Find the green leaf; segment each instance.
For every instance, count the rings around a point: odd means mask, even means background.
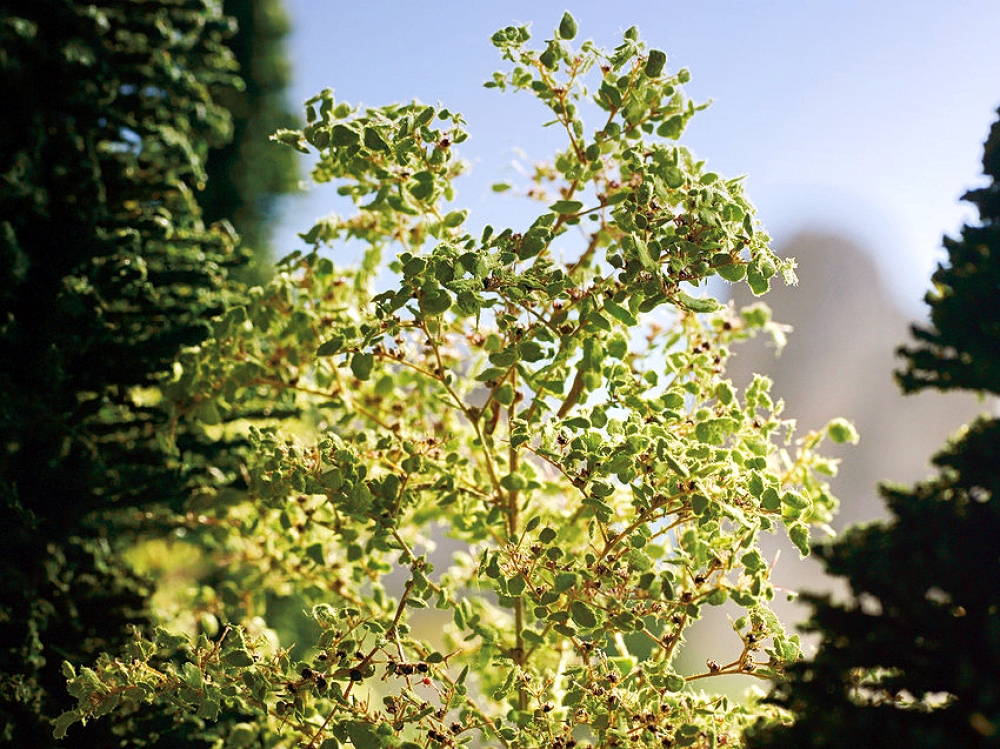
[[[529,362],[537,362],[545,357],[545,349],[536,341],[524,341],[518,346],[518,350],[521,360]]]
[[[622,103],[621,92],[614,86],[605,81],[600,88],[600,95],[602,100],[608,105],[616,109],[620,107]]]
[[[251,746],[258,738],[258,732],[254,726],[248,723],[243,722],[233,725],[228,734],[226,745],[226,749],[240,749]]]
[[[195,410],[197,418],[206,425],[217,425],[221,423],[221,415],[217,403],[213,400],[205,400],[198,404]]]
[[[375,394],[384,397],[390,395],[395,389],[396,382],[392,375],[388,374],[384,374],[379,378],[374,387]]]
[[[354,376],[361,380],[369,380],[374,362],[374,358],[373,354],[366,352],[358,352],[353,355],[350,362],[350,367]]]
[[[316,355],[322,357],[335,355],[341,353],[344,349],[346,342],[344,338],[338,335],[321,344],[317,350]]]
[[[533,257],[539,253],[548,243],[551,239],[551,233],[546,227],[532,227],[523,237],[518,252],[518,257],[523,260]]]
[[[301,144],[302,134],[298,131],[286,129],[278,129],[270,139],[292,147],[303,153],[309,153],[309,150]]]
[[[374,151],[380,151],[384,152],[389,150],[389,146],[385,141],[380,133],[374,128],[369,127],[364,129],[364,145],[368,148]]]
[[[576,572],[567,571],[558,573],[556,576],[554,584],[554,588],[557,593],[561,593],[574,587],[579,583],[579,576]]]
[[[741,316],[748,327],[753,328],[763,328],[771,321],[772,315],[771,311],[764,302],[757,302],[741,310]]]
[[[735,394],[731,384],[727,381],[722,381],[717,385],[715,393],[716,397],[721,405],[728,405],[732,404],[735,398]]]
[[[674,456],[668,452],[662,456],[664,461],[679,475],[685,478],[689,477],[689,473],[685,466]]]
[[[612,485],[604,481],[593,481],[590,486],[591,491],[595,496],[603,498],[610,496],[614,493],[614,489]]]
[[[515,678],[517,674],[517,669],[511,668],[505,681],[499,688],[494,691],[492,696],[494,700],[499,701],[504,699],[509,694],[513,687]]]
[[[507,372],[506,368],[491,367],[482,371],[475,379],[480,382],[489,382],[497,380],[505,375]]]
[[[772,512],[776,512],[780,510],[781,505],[780,496],[777,491],[777,490],[772,487],[767,487],[763,492],[761,496],[761,505],[763,509]]]
[[[812,503],[805,497],[797,491],[791,490],[782,494],[781,499],[781,505],[797,512],[810,508]]]
[[[189,661],[183,664],[182,671],[183,678],[186,684],[196,689],[200,689],[203,684],[203,674],[199,668],[193,663]]]
[[[687,746],[692,744],[696,741],[702,730],[698,724],[691,723],[687,723],[680,726],[676,733],[676,737],[680,746]]]
[[[595,311],[588,314],[585,318],[585,322],[597,329],[607,332],[611,332],[612,327],[609,321],[602,315],[599,312]]]
[[[528,484],[527,479],[522,475],[518,473],[510,473],[500,479],[500,485],[509,491],[520,491],[526,488]]]
[[[553,212],[564,215],[574,214],[579,212],[582,208],[584,204],[580,201],[572,200],[561,200],[552,204],[550,208]]]
[[[413,180],[416,184],[410,187],[410,192],[413,197],[419,200],[427,200],[433,195],[434,185],[434,179],[433,175],[430,171],[424,170],[413,175]]]
[[[833,442],[840,444],[846,443],[857,444],[859,440],[859,435],[855,427],[848,420],[841,418],[836,418],[827,423],[827,434]]]
[[[796,635],[789,637],[775,637],[774,642],[775,650],[782,659],[789,661],[798,659],[801,654],[800,644]]]
[[[716,588],[704,599],[706,604],[712,606],[722,606],[729,598],[729,591],[725,588]]]
[[[512,348],[506,348],[489,355],[489,360],[495,367],[508,368],[518,360],[518,354],[516,349]]]
[[[764,255],[757,260],[755,264],[756,267],[763,278],[768,279],[775,275],[777,271],[775,263],[770,256]]]
[[[247,667],[254,663],[253,659],[244,649],[237,649],[227,653],[224,657],[225,662],[229,665],[239,668]]]
[[[564,40],[570,40],[574,39],[578,31],[577,22],[569,12],[565,12],[560,22],[558,30],[559,37]]]
[[[764,570],[767,566],[759,550],[752,549],[741,557],[741,562],[748,572],[752,573]]]
[[[666,120],[658,126],[656,132],[658,136],[674,140],[678,139],[684,131],[685,119],[679,115],[674,115]],[[668,185],[673,188],[678,188],[683,181],[682,175],[679,182],[677,182],[676,176],[673,181],[678,183],[672,185],[668,179]],[[679,173],[679,169],[675,170]]]
[[[722,265],[716,267],[716,271],[720,277],[729,282],[734,283],[739,281],[746,277],[747,271],[746,265],[740,262],[735,262],[730,264]]]
[[[570,614],[574,622],[580,626],[587,629],[595,627],[598,622],[594,609],[581,601],[576,601],[571,605]]]
[[[423,311],[430,315],[434,315],[443,314],[451,307],[452,301],[448,292],[442,289],[436,289],[421,296],[420,301],[420,305]]]
[[[747,282],[752,292],[756,296],[760,296],[768,292],[769,286],[769,281],[761,274],[756,266],[750,265],[747,271]]]
[[[710,505],[708,498],[701,494],[696,494],[691,497],[691,509],[697,516],[705,515],[709,509]]]
[[[558,65],[558,60],[555,44],[550,44],[543,53],[539,57],[540,62],[549,70],[555,70]]]
[[[665,183],[670,189],[677,189],[683,186],[685,182],[685,176],[682,170],[675,166],[668,166],[663,169],[662,176]]]
[[[721,308],[721,304],[715,298],[709,297],[705,297],[695,298],[680,290],[677,295],[677,300],[680,306],[690,311],[698,313],[710,313],[716,311]]]
[[[382,745],[382,741],[376,730],[371,724],[358,721],[351,721],[342,724],[355,748],[356,749],[381,749]]]
[[[306,556],[316,564],[321,566],[325,564],[325,552],[322,543],[315,543],[306,548]]]
[[[519,447],[530,440],[531,436],[523,422],[519,426],[515,420],[515,426],[512,428],[510,436],[510,446],[514,448]]]
[[[663,51],[654,49],[649,52],[644,71],[647,76],[651,78],[655,78],[660,76],[667,60],[667,56]]]
[[[610,357],[619,361],[624,361],[628,353],[629,347],[628,339],[622,333],[617,333],[609,339],[606,346],[607,353]]]
[[[494,399],[503,406],[510,406],[514,400],[515,394],[513,386],[509,383],[504,383],[501,387],[496,390],[494,394]]]
[[[684,689],[686,682],[682,676],[676,674],[667,675],[664,686],[669,692],[678,692]]]
[[[82,718],[74,711],[68,711],[59,715],[55,720],[53,724],[53,737],[58,740],[66,738],[67,729]]]
[[[802,557],[808,556],[810,552],[809,541],[809,530],[806,525],[797,523],[788,528],[788,534],[789,538],[799,551]]]
[[[628,327],[635,327],[638,323],[633,314],[627,309],[610,300],[605,300],[604,305],[604,310],[612,317]]]
[[[343,124],[336,124],[331,131],[331,137],[332,143],[336,146],[350,146],[358,143],[360,139],[358,132],[354,129]]]

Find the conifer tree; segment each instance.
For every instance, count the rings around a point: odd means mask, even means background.
[[[147,589],[122,563],[113,546],[124,522],[145,521],[165,509],[178,509],[196,486],[206,481],[203,464],[222,448],[191,429],[179,434],[178,449],[166,448],[157,436],[168,420],[155,395],[179,350],[205,338],[208,319],[224,307],[228,269],[237,262],[230,231],[205,225],[197,195],[205,183],[205,155],[230,137],[229,114],[212,97],[212,90],[235,83],[233,56],[224,45],[233,28],[216,0],[86,3],[69,0],[6,1],[0,19],[0,97],[9,104],[0,125],[0,522],[5,550],[0,565],[0,742],[37,747],[52,745],[50,720],[69,700],[59,668],[64,657],[82,657],[126,641],[130,625],[147,621]],[[155,743],[155,734],[171,730],[172,716],[154,716],[131,746]],[[115,722],[86,736],[87,746],[120,746]]]
[[[830,573],[847,579],[852,590],[848,603],[835,603],[828,597],[809,597],[814,608],[809,628],[823,637],[815,658],[797,665],[771,698],[797,716],[794,725],[759,732],[749,743],[755,749],[790,747],[1000,747],[1000,420],[983,416],[960,433],[933,460],[937,475],[910,488],[885,487],[882,491],[891,513],[891,520],[853,529],[820,552]],[[913,326],[915,344],[899,350],[907,363],[897,379],[907,393],[927,388],[1000,394],[1000,124],[996,122],[986,143],[983,164],[989,184],[963,196],[979,209],[980,225],[964,226],[959,239],[945,239],[948,258],[933,275],[933,287],[926,298],[931,310],[930,326]]]

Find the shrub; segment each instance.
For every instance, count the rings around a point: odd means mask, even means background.
[[[509,747],[594,745],[705,746],[736,741],[741,726],[766,710],[699,691],[704,679],[723,674],[773,677],[799,655],[797,637],[787,634],[767,605],[775,592],[757,538],[783,525],[804,555],[811,526],[824,526],[836,504],[822,478],[835,467],[814,452],[823,438],[854,439],[853,428],[841,421],[796,440],[760,376],[741,394],[723,375],[730,344],[763,329],[780,332],[761,305],[738,312],[698,292],[715,275],[763,294],[776,273],[793,281],[792,262],[774,256],[738,181],[717,176],[676,141],[698,108],[682,93],[688,71],[667,72],[664,53],[646,48],[632,28],[612,52],[573,43],[577,25],[568,13],[542,49],[530,49],[527,27],[507,27],[492,37],[510,67],[486,85],[536,95],[566,137],[566,148],[536,170],[527,194],[539,201],[539,216],[529,227],[471,229],[466,211],[452,207],[453,181],[465,168],[454,152],[467,136],[460,114],[415,102],[361,110],[322,92],[307,103],[304,129],[277,132],[277,141],[318,154],[313,179],[336,184],[353,213],[324,219],[302,236],[313,250],[282,260],[273,281],[216,320],[212,338],[185,353],[164,393],[178,417],[217,421],[234,408],[299,409],[298,422],[246,424],[253,451],[246,469],[255,502],[200,509],[184,530],[210,543],[230,572],[192,641],[164,630],[157,642],[138,637],[123,655],[104,655],[93,668],[65,667],[79,708],[64,715],[57,728],[156,697],[211,721],[227,703],[257,715],[230,738],[238,746],[268,734],[275,745],[382,747],[452,746],[476,741]],[[688,627],[707,609],[729,601],[741,609],[731,640],[698,673],[678,673],[674,665]],[[293,594],[310,609],[309,642],[277,642],[263,615],[270,599]],[[360,250],[357,266],[344,269],[319,251],[326,245]],[[188,643],[184,664],[159,663],[158,648]],[[596,112],[600,124],[587,128],[582,115]]]

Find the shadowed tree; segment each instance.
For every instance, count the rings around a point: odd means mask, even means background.
[[[235,62],[225,43],[234,29],[215,0],[84,3],[71,0],[6,1],[0,20],[0,95],[7,104],[0,128],[0,512],[5,550],[0,566],[0,741],[35,747],[52,745],[50,720],[69,702],[59,664],[126,642],[130,626],[147,622],[147,589],[124,567],[114,547],[124,523],[146,522],[159,511],[179,509],[194,487],[208,481],[201,467],[225,448],[192,431],[179,434],[179,450],[165,448],[157,436],[170,419],[157,403],[156,388],[169,374],[178,350],[205,339],[209,319],[225,306],[228,270],[239,262],[229,230],[205,225],[197,196],[206,181],[205,156],[230,137],[230,117],[210,92],[235,85]],[[172,731],[173,716],[153,715],[130,745],[145,745]],[[120,720],[86,734],[88,747],[121,746]]]

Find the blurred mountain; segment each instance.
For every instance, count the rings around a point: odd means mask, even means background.
[[[876,485],[882,481],[912,483],[930,474],[929,459],[947,437],[988,406],[972,396],[932,393],[903,397],[892,377],[897,365],[895,348],[908,341],[911,321],[894,305],[868,252],[837,234],[804,232],[791,239],[778,253],[796,258],[800,285],[788,288],[778,283],[764,299],[773,311],[774,320],[793,326],[787,345],[779,356],[765,336],[737,347],[727,370],[735,385],[746,386],[754,373],[766,374],[774,380],[773,396],[785,399],[785,416],[796,419],[799,432],[820,428],[830,419],[841,415],[854,423],[862,437],[858,446],[826,444],[824,452],[842,459],[839,473],[830,483],[842,503],[834,528],[883,516]],[[735,297],[737,307],[753,302],[749,294]]]

